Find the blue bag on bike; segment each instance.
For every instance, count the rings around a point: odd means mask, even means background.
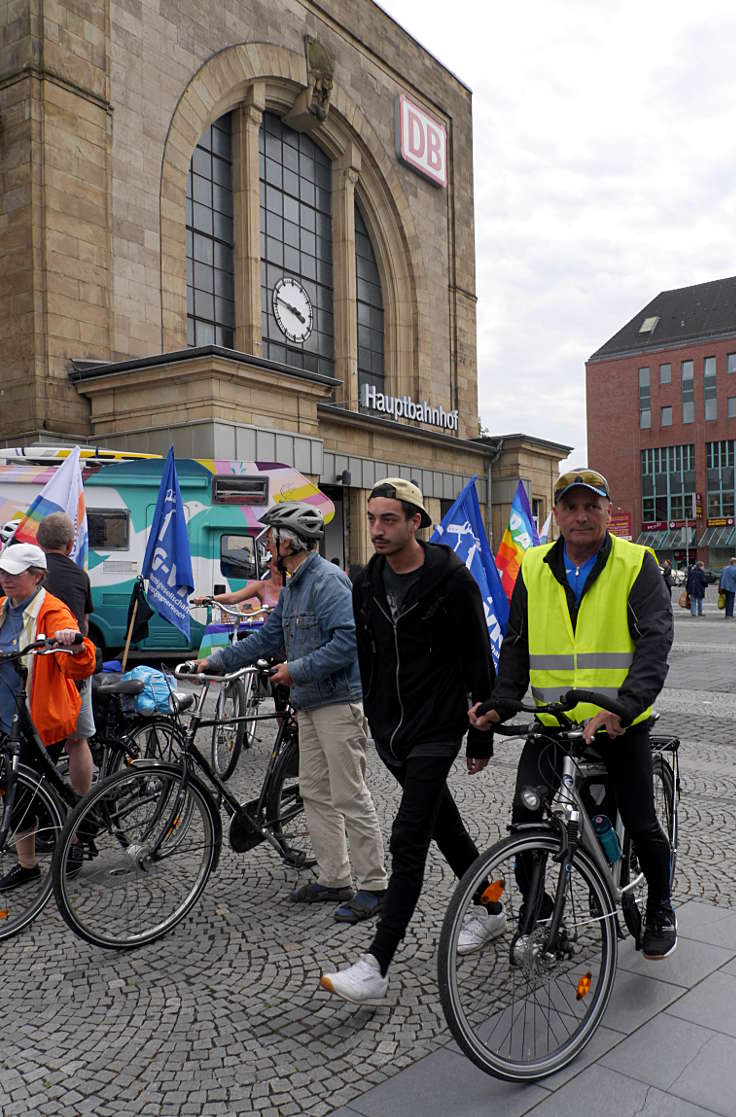
[[[133,700],[134,712],[138,714],[170,714],[172,710],[171,696],[173,692],[173,688],[165,674],[158,670],[141,664],[121,677],[126,680],[140,679],[144,681],[144,688]]]

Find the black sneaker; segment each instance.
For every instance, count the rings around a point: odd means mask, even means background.
[[[674,952],[677,942],[677,923],[675,913],[670,903],[666,902],[652,909],[647,909],[644,933],[642,940],[642,955],[649,960],[662,960]]]
[[[11,891],[28,883],[41,877],[41,870],[38,864],[29,869],[24,868],[17,863],[11,870],[0,879],[0,892],[6,892]]]

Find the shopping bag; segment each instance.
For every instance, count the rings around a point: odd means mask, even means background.
[[[679,606],[688,610],[690,606],[689,595],[685,589],[683,589],[680,595],[679,600]]]
[[[725,593],[719,590],[717,601],[717,607],[720,609],[725,609],[726,601]]]

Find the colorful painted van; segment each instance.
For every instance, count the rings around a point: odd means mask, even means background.
[[[235,589],[260,576],[264,554],[255,537],[264,529],[258,518],[273,504],[288,500],[308,501],[321,509],[327,523],[334,516],[334,504],[310,481],[290,466],[271,462],[177,459],[176,466],[189,534],[196,594],[211,594]],[[165,458],[95,448],[81,450],[89,536],[89,570],[94,608],[90,618],[90,636],[109,653],[119,651],[125,640],[128,605],[134,582],[141,568]],[[0,450],[0,524],[21,516],[69,452],[69,448],[38,446]],[[149,637],[137,647],[143,654],[183,654],[198,648],[207,618],[205,609],[194,610],[190,643],[171,625],[157,615],[151,620]]]

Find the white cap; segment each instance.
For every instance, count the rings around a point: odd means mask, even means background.
[[[0,571],[13,575],[21,574],[32,567],[47,569],[47,561],[45,552],[38,546],[33,544],[19,543],[7,545],[0,557]]]

